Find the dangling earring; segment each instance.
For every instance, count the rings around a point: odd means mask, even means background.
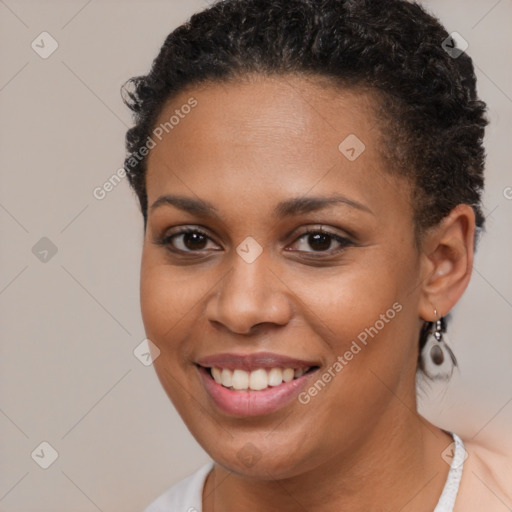
[[[438,318],[436,309],[433,310],[436,318],[435,322],[430,322],[431,326],[425,343],[421,352],[420,363],[421,368],[427,376],[433,380],[448,380],[452,376],[454,368],[458,365],[454,354],[448,345],[447,341],[446,330],[446,325],[443,318]]]

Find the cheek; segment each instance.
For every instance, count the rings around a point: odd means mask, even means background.
[[[173,387],[163,381],[170,379],[166,372],[176,376],[182,371],[180,362],[179,337],[180,330],[183,329],[183,319],[185,315],[187,305],[180,290],[172,276],[168,265],[163,264],[148,251],[143,251],[141,268],[140,291],[140,298],[142,319],[146,335],[160,350],[160,354],[154,363],[155,369],[164,387],[168,392]]]
[[[377,262],[371,263],[369,259],[356,265],[336,267],[327,272],[309,273],[309,276],[301,275],[290,276],[288,280],[302,284],[297,289],[297,296],[305,306],[303,313],[307,314],[308,309],[316,316],[316,320],[326,337],[341,344],[373,324],[379,319],[381,314],[385,314],[401,296],[402,280],[392,271],[386,270],[386,266]],[[390,316],[395,316],[392,310]]]
[[[145,249],[142,256],[140,284],[140,297],[142,318],[147,334],[151,333],[155,338],[161,342],[171,338],[173,332],[180,328],[181,321],[189,314],[199,298],[201,290],[197,288],[197,279],[183,277],[183,272],[177,271],[173,272],[171,267],[163,261],[162,256],[149,249]]]
[[[182,351],[183,329],[189,329],[187,312],[191,312],[194,302],[192,297],[187,296],[186,290],[182,288],[168,265],[163,262],[161,257],[145,249],[142,256],[140,280],[140,298],[142,318],[146,335],[160,350],[159,357],[155,359],[153,366],[163,388],[173,403],[182,415],[186,409],[182,383],[187,379],[186,371],[191,372],[194,367],[185,364],[187,357]]]
[[[409,383],[414,375],[415,358],[407,332],[416,324],[408,325],[412,310],[405,308],[398,277],[387,274],[356,272],[352,270],[345,275],[341,269],[336,279],[307,284],[301,297],[311,310],[309,327],[317,339],[311,350],[326,350],[325,366],[316,379],[301,397],[303,421],[312,421],[316,424],[330,425],[330,431],[326,432],[322,442],[323,449],[327,454],[341,432],[349,442],[355,442],[366,429],[372,428],[376,418],[384,414],[395,392],[401,396],[401,381]]]
[[[328,368],[338,362],[331,372],[337,376],[333,380],[351,390],[349,394],[360,396],[371,392],[371,384],[382,387],[374,373],[391,384],[396,384],[402,377],[405,368],[415,369],[415,353],[414,334],[417,328],[417,319],[414,309],[415,295],[410,293],[415,281],[415,271],[412,259],[399,261],[375,251],[375,258],[366,257],[356,264],[335,269],[330,275],[302,280],[301,292],[297,294],[305,305],[300,314],[307,317],[310,329],[328,345],[329,358],[326,362]]]
[[[141,270],[140,295],[141,309],[142,317],[147,336],[160,342],[164,334],[172,325],[171,321],[173,316],[172,312],[174,308],[174,296],[161,266],[151,264],[149,256],[143,255]]]
[[[194,266],[184,267],[173,267],[166,260],[165,256],[149,247],[143,251],[141,264],[140,293],[141,313],[146,335],[160,349],[160,357],[154,362],[157,372],[168,370],[174,375],[180,374],[182,379],[186,376],[196,378],[191,374],[195,369],[190,363],[195,347],[193,340],[197,337],[204,335],[199,324],[204,325],[204,298],[219,278],[214,272],[198,271]]]

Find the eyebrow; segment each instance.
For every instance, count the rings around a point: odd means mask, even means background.
[[[273,215],[278,218],[283,218],[320,210],[336,204],[343,204],[353,208],[375,215],[373,211],[367,206],[361,203],[341,195],[332,195],[327,197],[319,196],[313,196],[293,198],[283,201],[277,204],[273,211]],[[208,201],[180,195],[171,195],[168,194],[160,196],[150,207],[151,212],[164,205],[169,205],[190,213],[205,217],[209,217],[220,218],[218,211],[213,204]]]

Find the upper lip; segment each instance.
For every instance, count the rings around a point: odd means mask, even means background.
[[[233,370],[240,369],[247,371],[251,371],[262,368],[284,368],[303,369],[315,366],[319,366],[319,363],[312,361],[308,361],[268,352],[259,352],[250,354],[230,353],[222,353],[204,357],[196,360],[197,365],[210,368],[215,367],[229,369]]]

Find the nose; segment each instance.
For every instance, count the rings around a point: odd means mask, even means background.
[[[216,294],[211,297],[206,308],[206,315],[209,321],[217,325],[221,325],[232,333],[243,334],[250,334],[259,324],[270,324],[282,326],[289,322],[293,311],[289,291],[286,285],[268,265],[268,261],[263,254],[255,261],[248,263],[236,255],[233,267],[221,280]]]

